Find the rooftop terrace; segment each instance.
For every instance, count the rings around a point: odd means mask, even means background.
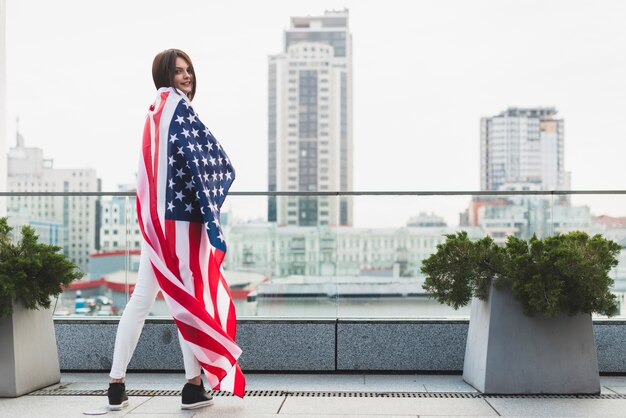
[[[626,272],[622,265],[612,273],[622,310],[616,319],[595,318],[594,327],[602,389],[600,396],[498,396],[481,394],[461,379],[469,312],[430,307],[431,301],[402,292],[393,297],[348,298],[339,296],[346,270],[354,269],[355,280],[367,280],[368,285],[382,281],[374,272],[392,272],[395,281],[412,280],[419,289],[418,262],[433,250],[443,230],[426,234],[420,229],[415,236],[407,236],[404,221],[411,217],[394,215],[397,225],[389,228],[368,224],[363,227],[381,236],[345,236],[352,228],[333,228],[323,225],[313,228],[292,227],[283,247],[270,245],[273,234],[259,234],[257,223],[232,223],[230,255],[242,257],[229,260],[233,280],[245,270],[269,278],[263,285],[269,289],[299,280],[304,273],[287,272],[303,249],[290,244],[306,244],[304,253],[319,256],[319,272],[306,275],[309,285],[316,285],[314,278],[325,275],[334,296],[289,298],[290,289],[284,286],[270,297],[262,298],[262,291],[237,300],[239,317],[238,341],[244,350],[240,363],[248,379],[247,396],[243,399],[216,393],[214,406],[193,412],[179,410],[179,392],[183,385],[182,361],[171,317],[149,317],[129,369],[128,386],[132,406],[111,416],[137,415],[145,417],[184,416],[390,416],[626,416],[626,328],[624,295]],[[0,399],[0,417],[83,416],[84,411],[105,411],[107,382],[118,316],[72,315],[77,295],[68,291],[69,316],[61,316],[62,301],[58,301],[55,322],[62,376],[61,383],[16,399]],[[391,199],[413,216],[436,201],[446,206],[449,197],[442,192],[435,196],[427,194],[354,196],[373,207],[383,199]],[[559,232],[559,199],[529,193],[510,193],[533,202],[549,199],[548,205],[539,207],[545,216],[528,218],[528,226],[544,224],[547,235]],[[582,229],[615,239],[626,249],[626,231],[621,227],[594,223],[589,210]],[[126,302],[132,284],[132,245],[122,248],[124,289],[118,293],[120,310]],[[268,193],[258,195],[235,195],[232,200],[239,207],[263,207]],[[588,193],[595,201],[605,197],[613,206],[624,207],[626,192]],[[458,192],[452,197],[467,205],[475,194]],[[333,269],[328,273],[323,269],[322,250],[327,250]],[[262,257],[268,248],[275,248],[276,264]],[[88,194],[54,196],[72,203]],[[133,205],[133,194],[115,194],[123,199],[124,207]],[[124,217],[119,226],[125,237],[132,223]],[[579,223],[568,211],[563,220]],[[20,196],[16,193],[10,197],[39,198],[39,194]],[[586,197],[587,193],[570,193],[572,198]],[[403,258],[405,247],[416,251]],[[321,231],[311,239],[309,228]],[[108,199],[107,193],[87,197]],[[403,271],[399,266],[406,258],[408,268]],[[491,233],[485,226],[479,235]],[[366,244],[373,257],[361,248]],[[115,302],[116,294],[105,295]],[[461,226],[446,227],[452,232]],[[246,243],[239,250],[236,243]],[[28,220],[16,219],[18,224]]]
[[[605,376],[601,378],[602,394],[595,396],[495,396],[482,395],[463,381],[460,375],[366,374],[247,374],[247,396],[243,399],[227,395],[215,395],[213,406],[193,411],[181,411],[179,406],[183,375],[171,373],[133,373],[128,375],[127,382],[130,398],[130,406],[121,412],[109,412],[107,416],[166,417],[349,417],[424,417],[458,416],[481,417],[495,416],[626,417],[626,376]],[[0,399],[0,416],[5,417],[79,417],[85,412],[105,412],[108,376],[104,373],[64,373],[59,384],[16,399]]]

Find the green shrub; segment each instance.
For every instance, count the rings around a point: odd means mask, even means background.
[[[533,236],[529,241],[509,236],[505,246],[499,248],[489,236],[473,242],[469,239],[466,232],[448,235],[445,242],[437,246],[437,251],[423,261],[421,270],[426,277],[423,287],[439,301],[457,309],[468,304],[473,296],[486,301],[492,284],[499,289],[510,288],[515,298],[521,302],[524,313],[530,316],[541,314],[547,317],[553,317],[562,313],[571,314],[595,312],[604,315],[611,316],[617,313],[616,297],[609,292],[614,282],[607,273],[617,265],[617,257],[620,251],[620,245],[599,235],[590,237],[584,232],[575,232],[539,239]]]
[[[39,243],[38,238],[33,228],[29,226],[22,226],[21,231],[21,238],[15,243],[11,237],[12,227],[8,226],[7,218],[0,218],[0,317],[13,315],[12,302],[15,301],[21,303],[28,309],[50,308],[50,296],[56,296],[62,292],[62,287],[67,286],[73,281],[83,276],[76,265],[59,252],[61,248],[57,246]]]
[[[428,291],[441,303],[445,303],[457,309],[468,304],[474,295],[486,301],[492,280],[502,267],[502,252],[489,236],[477,241],[471,241],[464,230],[456,234],[446,235],[446,242],[438,245],[436,252],[422,262],[421,271],[427,276],[423,287]]]

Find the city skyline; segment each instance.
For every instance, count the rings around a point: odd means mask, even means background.
[[[605,235],[625,246],[626,230],[623,226],[626,218],[593,217],[589,206],[571,206],[568,201],[572,196],[542,196],[524,195],[504,196],[473,199],[460,224],[447,225],[444,218],[434,213],[420,213],[391,228],[370,225],[366,227],[350,227],[329,224],[320,218],[316,224],[292,226],[264,220],[249,222],[231,218],[232,212],[227,212],[222,220],[230,245],[226,265],[247,272],[266,273],[270,270],[279,275],[306,274],[316,276],[353,275],[369,271],[393,273],[395,277],[416,274],[417,262],[432,252],[448,233],[466,229],[475,239],[485,233],[501,244],[511,235],[525,239],[535,234],[540,237],[577,230]],[[9,189],[19,194],[7,198],[9,219],[13,225],[31,224],[43,241],[57,245],[93,279],[101,267],[108,264],[113,282],[119,281],[124,272],[120,270],[120,256],[128,252],[139,251],[141,238],[135,211],[134,199],[123,196],[49,196],[47,192],[95,192],[99,184],[94,169],[54,169],[52,160],[45,158],[44,149],[25,146],[24,139],[18,133],[17,144],[9,152]],[[508,114],[539,113],[547,131],[551,130],[550,124],[564,122],[553,118],[554,109],[507,109]],[[531,180],[519,183],[504,183],[506,190],[538,190],[541,185]],[[415,196],[358,196],[370,199],[399,199],[404,202],[391,207],[414,206]],[[528,130],[536,141],[538,124]],[[98,267],[93,271],[90,262],[97,259]],[[235,196],[236,208],[241,202],[242,196]],[[34,195],[20,196],[20,192],[30,192]]]
[[[8,139],[14,137],[14,118],[19,114],[27,143],[44,148],[57,167],[94,167],[103,181],[103,191],[115,191],[118,183],[134,183],[140,134],[146,110],[155,95],[148,71],[154,54],[165,47],[178,46],[190,53],[200,77],[196,107],[233,158],[239,177],[232,190],[266,190],[267,56],[282,49],[282,32],[292,16],[320,15],[326,10],[349,8],[351,31],[355,37],[355,151],[354,190],[479,190],[479,119],[510,107],[556,107],[567,124],[566,171],[571,171],[573,189],[625,189],[620,156],[626,129],[620,106],[626,96],[626,58],[620,52],[626,36],[622,23],[626,6],[616,1],[600,1],[591,6],[574,2],[423,2],[406,6],[401,2],[379,3],[363,1],[275,2],[272,14],[252,2],[236,1],[229,5],[192,3],[201,12],[187,17],[184,10],[172,10],[173,18],[187,22],[183,31],[152,33],[160,3],[150,8],[141,3],[124,6],[125,14],[118,13],[123,3],[114,1],[85,5],[74,1],[44,2],[7,0]],[[372,216],[367,207],[355,205],[356,222]],[[116,21],[116,33],[112,33],[101,21]],[[376,169],[384,158],[390,166]],[[149,38],[136,34],[153,33]]]

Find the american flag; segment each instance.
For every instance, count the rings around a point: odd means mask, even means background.
[[[227,156],[211,132],[200,120],[185,96],[172,88],[160,88],[156,100],[150,108],[144,130],[142,152],[138,172],[137,209],[140,226],[148,249],[151,263],[169,309],[179,330],[192,349],[203,369],[211,389],[228,391],[243,398],[245,387],[245,380],[237,361],[242,351],[235,341],[236,329],[236,315],[229,288],[223,276],[221,266],[227,248],[220,222],[220,210],[235,176],[234,170]]]

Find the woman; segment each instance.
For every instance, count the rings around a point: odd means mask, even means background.
[[[154,58],[152,73],[157,92],[157,99],[151,107],[145,125],[137,188],[137,214],[143,237],[141,259],[135,288],[120,320],[117,332],[108,393],[110,410],[120,410],[129,404],[124,385],[126,369],[137,344],[143,325],[160,289],[179,330],[179,338],[187,381],[182,390],[182,409],[194,409],[212,404],[212,398],[205,390],[200,376],[203,370],[212,389],[228,390],[243,397],[245,381],[237,363],[241,351],[234,341],[236,318],[228,287],[220,270],[226,248],[219,220],[219,210],[234,179],[234,171],[227,156],[209,130],[199,120],[190,103],[196,93],[196,77],[192,62],[187,54],[177,49],[167,49]]]

